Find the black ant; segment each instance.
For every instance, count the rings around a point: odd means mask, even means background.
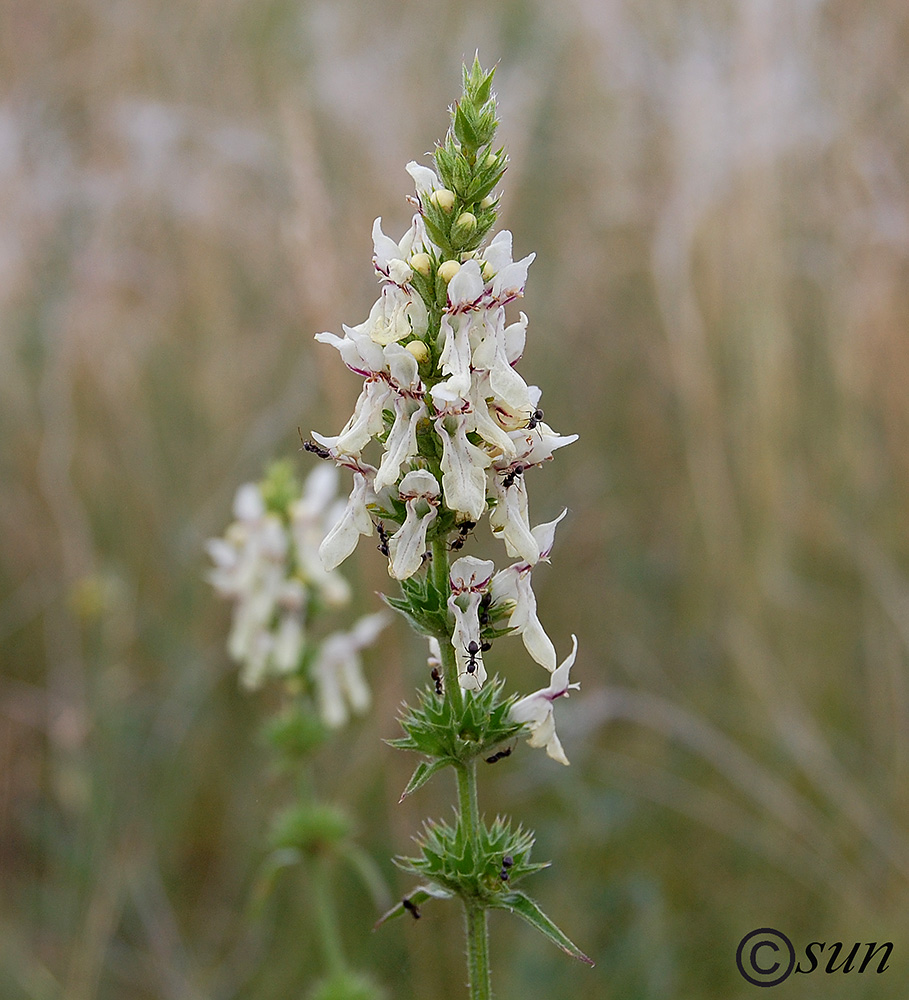
[[[432,562],[432,554],[431,550],[427,550],[422,554],[421,559],[421,566]]]
[[[529,429],[534,429],[543,420],[544,414],[542,409],[537,408],[533,412],[531,416],[528,420],[526,426]]]
[[[435,684],[435,691],[437,695],[442,696],[444,692],[442,681],[442,677],[438,667],[433,667],[431,673],[431,677]]]
[[[407,910],[415,920],[420,919],[421,914],[417,905],[413,903],[411,899],[406,897],[402,899],[402,904],[405,910]]]
[[[489,613],[492,600],[491,592],[487,591],[482,596],[479,606],[478,613],[478,617],[481,627],[485,627],[489,622]]]
[[[514,863],[514,859],[509,855],[505,855],[502,860],[502,867],[499,874],[499,878],[503,881],[508,881],[509,877],[509,873],[508,869],[512,867]]]
[[[465,648],[468,658],[466,666],[466,672],[471,675],[476,672],[478,665],[477,657],[482,650],[482,646],[472,639]]]
[[[487,764],[493,764],[501,760],[510,756],[514,750],[514,746],[511,746],[490,756],[490,757],[485,758]]]
[[[515,479],[523,474],[525,468],[521,465],[517,465],[512,469],[510,470],[503,480],[503,488],[509,488],[514,485]]]
[[[376,529],[380,539],[380,544],[376,547],[381,554],[387,557],[389,556],[389,550],[388,545],[389,537],[382,521],[375,522]]]
[[[324,460],[330,459],[333,457],[329,451],[311,440],[303,440],[301,435],[303,442],[302,447],[304,451],[311,453]]]
[[[476,522],[468,520],[461,523],[458,527],[458,535],[449,546],[450,550],[456,551],[461,549],[464,545],[467,537],[476,526]]]

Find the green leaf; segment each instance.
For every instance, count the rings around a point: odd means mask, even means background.
[[[417,907],[430,899],[451,899],[454,894],[438,886],[431,885],[422,885],[411,891],[405,898],[411,904]],[[409,911],[402,900],[380,917],[373,927],[374,931],[388,921],[402,916]]]
[[[357,844],[347,842],[341,851],[342,858],[349,863],[370,895],[377,909],[388,906],[392,897],[387,883],[380,869],[370,854]]]
[[[480,145],[480,139],[478,133],[479,123],[477,114],[473,106],[466,102],[459,102],[455,109],[454,124],[454,132],[460,142],[469,149],[474,150]]]
[[[304,857],[302,852],[294,848],[281,848],[270,851],[264,859],[254,885],[251,903],[251,908],[254,915],[260,916],[265,903],[272,892],[281,872],[302,862]]]
[[[539,907],[532,899],[521,892],[509,892],[498,896],[490,905],[497,908],[506,909],[515,913],[538,930],[551,941],[572,957],[592,967],[596,964],[576,946]]]
[[[400,798],[399,802],[403,801],[406,797],[428,782],[433,775],[445,767],[451,764],[450,758],[442,758],[431,762],[421,761],[417,766],[412,776]]]

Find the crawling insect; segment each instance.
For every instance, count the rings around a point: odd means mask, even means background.
[[[498,877],[503,881],[508,881],[509,877],[509,869],[513,866],[514,862],[513,858],[509,855],[504,855],[502,862],[502,866]]]
[[[465,650],[468,655],[468,659],[466,665],[466,672],[471,675],[476,672],[478,665],[477,656],[480,654],[482,646],[472,639],[465,647]]]
[[[501,760],[510,756],[514,750],[514,746],[511,746],[494,754],[489,757],[485,758],[486,763],[493,764]]]
[[[435,693],[440,696],[442,696],[444,692],[442,681],[442,677],[438,667],[433,667],[431,673],[431,677],[435,684]]]
[[[298,426],[298,431],[302,444],[302,450],[314,454],[320,459],[327,460],[333,457],[327,449],[319,445],[310,439],[304,439],[300,428]]]
[[[523,474],[525,468],[521,465],[515,465],[503,479],[503,488],[507,489],[514,485],[515,479]]]
[[[526,425],[528,429],[534,429],[542,421],[544,414],[542,409],[537,408],[533,412]]]
[[[387,557],[389,556],[389,550],[388,545],[389,537],[382,521],[377,521],[375,524],[380,541],[377,547],[381,554]]]
[[[458,536],[450,543],[449,549],[455,551],[460,550],[464,545],[467,537],[476,526],[476,522],[468,520],[461,522],[458,526]]]
[[[489,613],[492,601],[492,593],[488,591],[483,594],[479,605],[478,614],[479,622],[482,628],[489,624]]]
[[[421,914],[418,906],[412,902],[409,898],[406,897],[402,899],[402,904],[405,910],[407,910],[415,920],[420,919]]]

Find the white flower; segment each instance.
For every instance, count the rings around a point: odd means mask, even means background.
[[[432,389],[433,398],[452,400],[466,397],[469,392],[471,383],[471,353],[469,337],[470,317],[465,314],[458,314],[453,317],[446,313],[442,316],[440,333],[444,341],[439,363],[440,370],[450,378]],[[445,388],[444,397],[437,392],[443,384]]]
[[[527,742],[531,747],[545,747],[549,757],[565,765],[569,764],[555,730],[553,703],[561,696],[567,697],[569,690],[580,688],[578,683],[569,683],[569,672],[574,663],[577,651],[577,638],[572,634],[573,648],[569,655],[552,674],[549,686],[519,700],[510,710],[510,718],[515,722],[521,723],[530,729],[531,735]]]
[[[449,572],[449,581],[452,592],[457,594],[469,591],[481,591],[488,585],[494,571],[494,564],[492,560],[485,560],[472,556],[463,556],[452,562]]]
[[[515,456],[515,444],[492,413],[489,400],[494,396],[494,389],[489,385],[489,372],[475,372],[473,382],[467,401],[471,407],[472,429],[476,431],[491,448],[510,459]]]
[[[319,547],[326,534],[342,516],[344,505],[336,500],[339,475],[337,467],[321,463],[307,477],[300,499],[292,503],[289,510],[291,535],[293,539],[298,570],[304,582],[319,592],[325,602],[331,606],[341,606],[350,599],[350,586],[338,571],[326,571],[318,554]]]
[[[414,470],[404,476],[399,487],[400,497],[405,502],[406,516],[404,523],[388,541],[389,561],[389,574],[395,579],[404,580],[416,573],[423,561],[423,555],[426,550],[426,532],[437,514],[437,508],[441,491],[438,482],[432,474],[424,470]]]
[[[448,285],[447,293],[448,301],[451,312],[458,313],[477,309],[483,296],[484,290],[484,283],[479,264],[476,260],[469,260],[463,263]]]
[[[489,387],[498,399],[512,409],[534,409],[530,404],[529,387],[513,367],[509,359],[508,340],[506,332],[504,309],[498,308],[492,316],[487,318],[484,330],[485,334],[473,354],[472,363],[475,368],[487,370]]]
[[[448,598],[448,606],[456,619],[451,641],[457,656],[459,685],[466,690],[479,690],[485,682],[487,675],[482,656],[478,610],[482,595],[477,592],[469,593],[462,600],[468,605],[464,609],[457,603],[454,594]]]
[[[365,474],[358,472],[354,472],[354,485],[343,513],[338,521],[324,539],[319,548],[319,555],[325,570],[330,572],[343,562],[355,549],[361,535],[372,534],[373,522],[366,505],[369,498],[369,483]]]
[[[240,487],[235,497],[233,510],[236,520],[228,529],[224,538],[209,540],[206,548],[215,565],[207,577],[218,593],[234,602],[231,630],[228,639],[228,654],[242,666],[241,683],[250,688],[258,686],[271,665],[280,673],[296,668],[302,645],[302,632],[294,627],[292,620],[302,615],[307,595],[298,580],[290,579],[288,563],[290,541],[279,516],[267,511],[259,485],[249,483]],[[276,651],[275,618],[278,620],[277,631],[281,638]]]
[[[394,403],[395,420],[386,440],[384,455],[375,478],[374,487],[376,493],[397,481],[401,466],[417,454],[417,426],[420,420],[428,415],[424,404],[404,396],[398,396]]]
[[[449,509],[467,514],[474,521],[478,521],[486,509],[486,478],[485,469],[491,464],[491,459],[485,451],[470,442],[467,437],[468,427],[464,413],[449,416],[444,414],[435,420],[435,427],[443,441],[443,455],[440,463],[443,476],[442,487],[446,504]],[[446,418],[455,421],[455,429],[451,433],[445,426]]]
[[[315,335],[315,341],[322,343],[327,343],[336,348],[349,369],[365,377],[382,372],[385,367],[385,359],[382,346],[372,340],[366,328],[369,320],[357,327],[351,327],[342,324],[345,334],[344,338],[330,332],[325,332]]]
[[[522,295],[526,284],[528,268],[535,258],[534,252],[516,263],[512,259],[512,234],[506,230],[502,230],[493,238],[483,255],[488,269],[495,273],[492,281],[491,294],[493,300],[502,304]]]
[[[398,244],[382,232],[380,217],[375,220],[372,233],[374,246],[374,265],[379,274],[400,286],[405,285],[412,278],[412,270],[409,261],[413,254],[424,250],[425,232],[421,217],[417,214],[413,218],[410,228]]]
[[[528,502],[525,479],[522,466],[518,464],[511,474],[501,479],[494,477],[493,488],[497,503],[490,515],[490,524],[494,533],[503,537],[508,555],[514,558],[520,558],[532,565],[539,561],[539,551],[538,544],[532,533],[529,522]]]
[[[559,435],[546,423],[539,421],[533,429],[524,429],[512,432],[511,436],[514,441],[518,458],[525,468],[531,466],[540,464],[552,458],[555,451],[572,443],[578,439],[578,434],[566,435]]]
[[[313,438],[323,446],[333,451],[351,456],[359,456],[372,437],[381,432],[384,426],[383,411],[394,391],[387,381],[371,378],[365,382],[356,404],[354,412],[339,435],[329,437],[312,431]]]
[[[405,169],[414,181],[417,194],[421,196],[444,187],[435,172],[430,168],[419,164],[415,161],[411,161],[406,164]]]
[[[369,690],[363,677],[360,650],[372,644],[387,622],[386,616],[380,613],[361,618],[350,632],[335,632],[323,641],[313,664],[312,672],[321,719],[330,728],[338,728],[348,721],[350,710],[361,715],[369,707],[371,699]]]
[[[507,622],[508,627],[521,636],[528,652],[535,661],[551,672],[556,669],[556,654],[554,646],[539,621],[535,596],[531,587],[531,572],[534,564],[518,562],[498,572],[491,580],[490,591],[494,603],[511,601],[515,603]],[[567,508],[555,520],[536,526],[532,533],[539,550],[539,561],[547,560],[554,544],[555,528],[567,513]]]
[[[450,566],[449,577],[451,593],[447,603],[456,621],[451,640],[456,654],[460,687],[469,690],[479,690],[488,676],[482,659],[481,627],[479,620],[479,606],[494,571],[494,563],[490,560],[482,560],[469,555],[458,559]]]
[[[308,477],[299,498],[289,503],[284,515],[267,509],[260,484],[244,484],[237,492],[233,508],[236,519],[223,538],[209,540],[206,547],[215,565],[208,578],[218,592],[234,602],[231,630],[228,639],[228,654],[241,665],[240,680],[244,687],[257,689],[268,676],[287,676],[300,668],[305,641],[305,617],[312,595],[327,605],[339,605],[349,600],[349,584],[336,572],[326,570],[318,556],[319,542],[340,516],[335,499],[338,475],[336,468],[319,466]]]

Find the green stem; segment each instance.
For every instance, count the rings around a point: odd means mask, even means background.
[[[468,964],[468,983],[470,1000],[490,1000],[491,994],[487,916],[486,908],[476,899],[464,897],[465,908]],[[460,820],[464,824],[476,857],[479,850],[479,834],[480,824],[477,789],[476,759],[471,759],[468,763],[460,765],[457,769]]]
[[[337,916],[332,893],[329,874],[330,859],[322,856],[314,858],[312,866],[314,906],[322,951],[326,967],[331,976],[338,976],[346,971],[347,967],[343,954]]]
[[[488,930],[486,909],[476,898],[464,897],[468,962],[469,1000],[491,1000]],[[480,822],[477,789],[476,759],[472,759],[456,767],[460,821],[473,848],[474,856],[478,855]],[[446,698],[459,716],[463,709],[463,698],[471,695],[462,693],[458,677],[457,658],[449,636],[439,636]],[[438,538],[432,544],[432,564],[433,584],[439,592],[449,592],[449,552],[447,538]]]
[[[468,961],[468,987],[470,1000],[491,1000],[492,995],[489,962],[489,948],[487,918],[487,910],[474,900],[464,899],[465,909]]]
[[[441,652],[445,695],[455,712],[460,715],[463,709],[463,699],[458,677],[457,661],[450,634],[437,636]],[[449,554],[447,538],[436,538],[432,543],[432,565],[433,583],[438,592],[445,593],[450,592],[449,571]]]

